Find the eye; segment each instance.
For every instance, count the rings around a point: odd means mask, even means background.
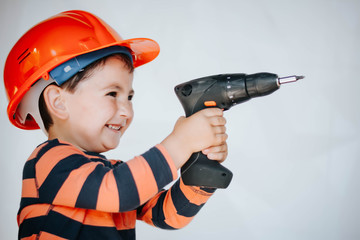
[[[107,92],[106,96],[117,97],[117,92],[113,91],[108,93]]]
[[[128,98],[129,101],[133,101],[132,100],[134,96],[135,95],[129,95]]]

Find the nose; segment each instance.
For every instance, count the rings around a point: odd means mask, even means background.
[[[126,99],[117,101],[117,104],[118,114],[123,117],[127,117],[126,118],[131,120],[133,117],[133,113],[134,115],[132,103],[130,100],[127,99],[125,100]]]

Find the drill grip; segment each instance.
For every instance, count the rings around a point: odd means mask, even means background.
[[[231,171],[220,164],[219,162],[208,159],[206,155],[201,152],[197,152],[192,154],[188,161],[185,163],[181,169],[181,173],[183,181],[185,185],[197,186],[213,188],[227,188],[231,181],[233,175]]]

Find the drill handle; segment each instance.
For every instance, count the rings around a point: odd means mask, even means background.
[[[177,85],[175,88],[175,92],[179,99],[185,111],[187,117],[205,108],[212,107],[218,107],[227,110],[232,106],[233,102],[227,95],[229,91],[227,87],[230,75],[215,75],[189,81],[185,83]],[[181,169],[181,173],[184,184],[193,186],[197,186],[213,188],[226,188],[230,183],[233,175],[231,171],[221,165],[219,162],[208,159],[206,155],[205,155],[200,152],[192,154],[190,158]],[[238,79],[242,79],[243,74],[237,74]],[[247,96],[244,90],[243,94],[246,98]]]
[[[213,188],[227,188],[231,181],[233,175],[231,171],[223,166],[219,162],[212,160],[208,159],[206,155],[201,152],[197,152],[192,154],[188,161],[185,163],[181,169],[181,174],[183,181],[185,185],[197,186]]]

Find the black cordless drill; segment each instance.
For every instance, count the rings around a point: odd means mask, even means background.
[[[254,97],[263,96],[267,95],[279,89],[280,85],[285,83],[294,82],[305,77],[301,76],[291,76],[279,78],[276,74],[263,72],[249,75],[243,74],[223,74],[205,77],[193,80],[180,84],[175,87],[175,92],[179,99],[185,111],[186,117],[190,116],[195,113],[205,108],[212,107],[217,107],[226,110],[237,104],[244,102]],[[192,154],[190,158],[181,169],[182,179],[186,185],[198,186],[214,188],[227,188],[232,178],[232,172],[216,161],[210,160],[200,152]]]

